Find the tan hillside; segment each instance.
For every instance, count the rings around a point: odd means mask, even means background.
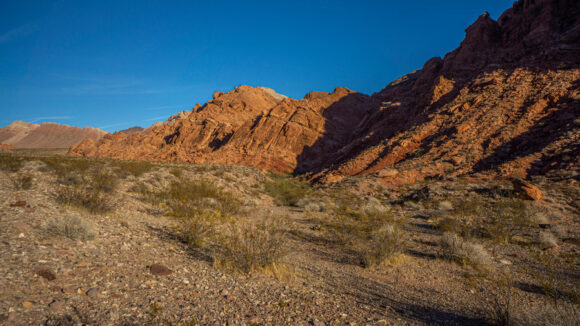
[[[40,124],[33,124],[20,121],[16,121],[6,127],[0,129],[0,143],[11,145],[17,148],[67,148],[82,141],[86,138],[98,140],[109,132],[90,127],[81,128],[47,122]]]

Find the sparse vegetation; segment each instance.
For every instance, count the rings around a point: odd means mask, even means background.
[[[117,182],[115,176],[109,173],[101,171],[97,171],[92,174],[85,174],[69,179],[68,184],[58,185],[55,192],[57,201],[62,204],[69,205],[84,209],[92,213],[102,214],[112,210],[115,204],[112,194],[116,188]]]
[[[270,220],[257,221],[249,220],[237,220],[229,223],[227,228],[216,238],[216,242],[213,249],[214,265],[227,269],[245,273],[250,273],[276,267],[280,263],[286,252],[283,239],[285,232]]]
[[[482,245],[473,243],[466,241],[456,234],[451,232],[447,232],[442,235],[439,245],[441,249],[440,255],[445,259],[463,264],[469,264],[475,267],[484,268],[491,265],[492,261],[488,253]]]
[[[0,153],[0,170],[7,172],[18,172],[21,168],[23,164],[24,158],[19,156],[13,155],[9,153]]]
[[[95,237],[95,233],[91,224],[80,217],[74,216],[59,216],[48,221],[44,228],[44,232],[47,236],[54,237],[60,237],[67,238],[71,240],[79,240],[84,241],[93,239]]]
[[[364,266],[369,267],[381,265],[386,259],[404,251],[405,237],[405,233],[398,225],[386,224],[379,229],[373,232],[371,239],[368,244],[367,250],[362,254],[362,261]]]
[[[267,194],[274,198],[277,204],[285,206],[297,206],[297,205],[301,199],[308,195],[311,190],[310,185],[306,182],[300,181],[296,179],[280,175],[273,175],[269,178],[272,180],[265,183],[265,190]]]
[[[114,161],[114,165],[116,169],[117,175],[122,178],[125,178],[129,176],[139,177],[153,169],[154,165],[153,163],[144,161]]]
[[[31,174],[27,173],[19,173],[15,175],[9,175],[9,177],[16,190],[27,190],[31,188],[33,184],[33,178]]]

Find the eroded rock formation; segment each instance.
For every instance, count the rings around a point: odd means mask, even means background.
[[[306,174],[316,180],[332,182],[347,176],[373,173],[391,185],[413,182],[427,178],[441,178],[460,175],[482,175],[516,177],[555,173],[558,177],[577,178],[580,153],[580,23],[580,2],[568,0],[520,0],[495,22],[486,12],[467,28],[465,39],[458,48],[445,56],[427,61],[422,69],[402,77],[371,97],[339,87],[331,93],[312,92],[299,100],[287,98],[266,88],[241,86],[228,93],[215,92],[213,101],[178,114],[139,133],[114,133],[97,141],[87,140],[69,150],[71,154],[149,160],[253,165],[266,169]]]

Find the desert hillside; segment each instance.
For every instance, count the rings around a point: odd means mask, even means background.
[[[138,134],[117,133],[96,141],[88,140],[70,149],[70,154],[128,159],[252,165],[271,170],[307,174],[320,181],[336,181],[346,176],[375,173],[391,186],[432,178],[454,177],[461,175],[504,177],[527,177],[540,174],[569,179],[577,174],[580,141],[578,119],[580,108],[579,78],[580,36],[580,5],[574,1],[518,1],[495,22],[485,13],[466,30],[466,37],[459,47],[444,57],[430,59],[422,69],[400,78],[370,97],[341,87],[330,93],[313,91],[300,100],[278,96],[268,88],[241,86],[228,93],[215,93],[212,101],[177,115]]]
[[[21,121],[15,121],[9,125],[0,129],[0,143],[11,145],[17,148],[66,148],[79,143],[85,139],[92,139],[97,141],[109,132],[90,127],[81,128],[53,123],[32,124]]]

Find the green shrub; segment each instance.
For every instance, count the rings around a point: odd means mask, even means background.
[[[68,238],[72,240],[81,240],[83,241],[92,239],[95,237],[95,233],[91,224],[81,218],[74,216],[66,216],[62,217],[57,217],[49,221],[44,228],[45,235],[56,237],[61,237]]]
[[[296,206],[301,199],[308,195],[311,190],[310,185],[306,182],[279,175],[271,175],[271,181],[265,183],[265,190],[267,194],[274,198],[278,205],[289,206]]]

